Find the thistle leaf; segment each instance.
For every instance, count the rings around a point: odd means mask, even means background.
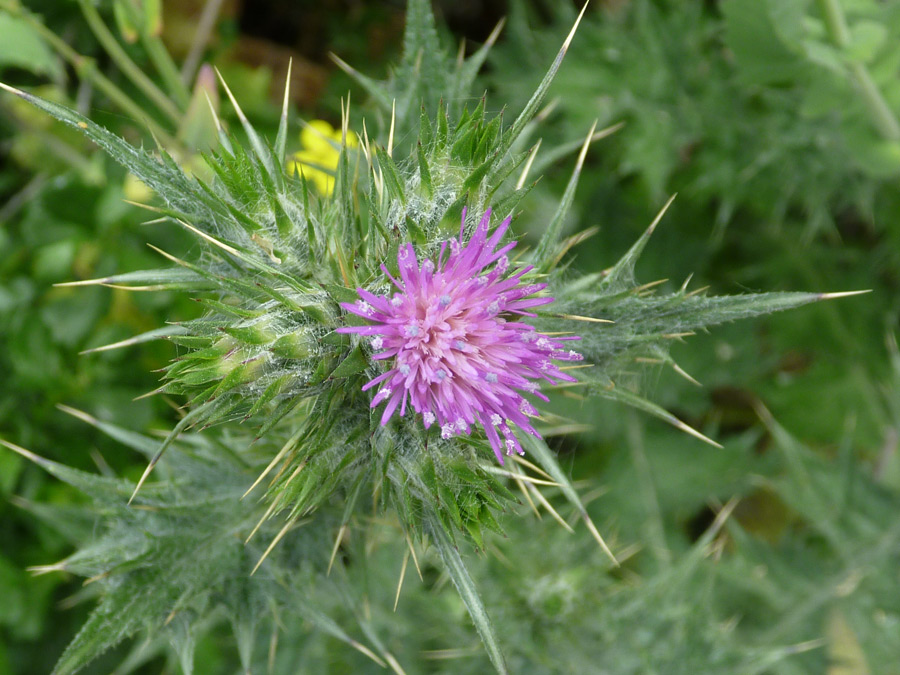
[[[442,525],[433,515],[429,527],[430,533],[447,571],[467,609],[481,637],[492,663],[499,674],[505,675],[508,671],[498,638],[476,587],[457,549],[450,541]]]

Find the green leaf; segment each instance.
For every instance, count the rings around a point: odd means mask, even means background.
[[[130,491],[130,484],[124,480],[91,474],[50,460],[35,454],[10,442],[0,439],[0,444],[34,463],[58,479],[103,502],[121,504]]]
[[[385,149],[379,148],[376,155],[378,160],[379,165],[382,169],[385,180],[385,185],[391,199],[398,200],[405,204],[406,202],[406,197],[403,185],[398,168],[391,157],[387,153]]]
[[[572,40],[587,7],[586,2],[571,30],[546,74],[524,108],[511,127],[504,136],[498,148],[498,155],[505,154],[522,133],[527,125],[538,112],[570,46]]]
[[[558,463],[554,454],[542,439],[528,435],[523,435],[522,441],[528,452],[532,454],[547,473],[560,485],[560,489],[568,501],[575,507],[606,555],[611,559],[614,564],[618,565],[618,562],[592,522],[582,501],[567,475],[562,470]]]
[[[350,353],[331,374],[331,377],[338,378],[348,377],[364,371],[370,365],[370,361],[362,349],[361,345],[357,345]]]
[[[859,21],[850,26],[850,43],[847,48],[847,56],[858,63],[871,63],[888,40],[888,30],[882,23],[874,21]]]
[[[154,456],[159,446],[158,441],[143,435],[100,420],[82,411],[67,406],[59,405],[59,409],[98,429],[113,439],[149,458]]]
[[[481,637],[492,663],[499,674],[505,675],[508,671],[498,638],[476,587],[456,547],[452,545],[440,522],[438,522],[436,516],[432,514],[429,521],[431,536],[447,571],[467,609]]]
[[[25,19],[13,16],[6,12],[0,10],[0,70],[4,67],[12,67],[21,68],[38,75],[46,75],[56,79],[62,75],[62,69],[58,59],[50,48],[44,41],[39,32]]]
[[[769,0],[726,0],[720,5],[725,21],[725,40],[728,47],[733,53],[739,69],[740,77],[748,83],[766,85],[774,85],[790,83],[797,79],[803,71],[804,65],[796,52],[791,50],[783,41],[771,12]],[[783,4],[797,4],[792,2]]]
[[[549,270],[552,266],[553,258],[559,243],[563,223],[573,201],[578,182],[588,148],[593,137],[596,126],[595,121],[583,144],[572,175],[555,213],[540,240],[533,257],[538,268],[543,271]]]

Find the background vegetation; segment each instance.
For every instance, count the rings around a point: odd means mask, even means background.
[[[720,450],[608,401],[556,397],[553,410],[568,421],[551,443],[582,488],[597,526],[627,556],[623,567],[612,571],[583,528],[570,535],[548,517],[508,516],[488,552],[471,558],[472,571],[506,646],[512,672],[900,673],[900,519],[900,357],[896,344],[900,234],[900,2],[868,0],[610,0],[590,7],[552,91],[543,132],[545,148],[581,142],[594,120],[623,128],[591,147],[568,223],[568,233],[599,227],[578,249],[578,266],[595,272],[614,263],[646,227],[671,193],[679,195],[640,259],[639,276],[678,288],[686,276],[716,291],[872,289],[873,293],[717,329],[673,347],[673,357],[700,387],[664,363],[640,371],[641,392],[724,445]],[[125,202],[151,200],[129,176],[81,138],[10,95],[0,97],[0,379],[0,437],[78,469],[138,479],[145,462],[97,429],[58,409],[61,403],[135,431],[171,428],[178,416],[160,398],[132,399],[158,386],[158,371],[175,355],[171,345],[151,343],[124,351],[80,353],[200,313],[197,306],[175,292],[139,293],[52,285],[158,265],[148,242],[175,254],[190,253],[192,242],[174,227],[146,225],[147,212]],[[81,2],[0,0],[0,79],[86,113],[131,141],[152,143],[144,122],[188,165],[211,131],[200,94],[219,100],[214,80],[197,73],[202,62],[216,64],[261,133],[274,138],[287,59],[294,56],[292,115],[340,123],[339,96],[367,97],[327,56],[328,50],[382,78],[403,34],[402,2],[220,3],[208,37],[196,33],[204,3],[103,2]],[[26,572],[70,554],[73,522],[58,515],[82,506],[85,497],[9,452],[0,455],[0,674],[48,673],[92,607],[91,587],[66,574]],[[396,612],[392,611],[404,551],[387,538],[368,549],[367,577],[350,581],[366,587],[370,615],[360,618],[341,598],[323,597],[333,619],[360,640],[381,636],[406,672],[480,673],[491,667],[463,607],[435,563],[407,576]],[[465,36],[469,51],[482,43],[503,15],[509,18],[479,80],[491,109],[521,110],[575,19],[575,5],[524,0],[505,3],[435,3],[442,38],[451,50]],[[362,672],[381,668],[314,617],[284,630],[277,659],[258,672]],[[85,672],[178,672],[178,658],[154,642],[128,662],[141,639],[107,655]],[[197,644],[196,673],[238,673],[239,650],[214,616],[215,627]],[[541,155],[545,175],[524,203],[532,222],[549,221],[572,169]],[[97,17],[146,78],[149,86],[110,48]],[[219,113],[237,127],[230,107]]]

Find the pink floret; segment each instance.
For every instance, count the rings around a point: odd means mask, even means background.
[[[459,237],[442,246],[437,262],[426,260],[419,266],[413,244],[402,245],[398,252],[399,280],[381,268],[398,290],[390,296],[379,296],[360,288],[358,302],[340,304],[345,310],[369,321],[370,325],[341,327],[338,332],[366,335],[374,352],[373,360],[388,360],[391,368],[366,384],[364,390],[379,386],[372,400],[371,407],[386,403],[380,422],[384,426],[398,409],[402,417],[408,406],[421,415],[426,428],[438,424],[443,438],[470,433],[474,427],[482,427],[499,461],[503,464],[503,453],[524,452],[512,428],[539,437],[529,420],[538,413],[523,393],[547,400],[538,387],[541,380],[554,384],[576,381],[553,362],[582,360],[582,355],[561,343],[578,337],[552,338],[517,320],[519,316],[536,316],[527,310],[552,303],[554,298],[534,295],[545,289],[547,284],[522,284],[521,278],[534,268],[527,266],[512,273],[507,253],[515,247],[515,241],[497,248],[510,223],[509,217],[488,237],[490,213],[488,209],[466,245],[463,240],[465,213]]]

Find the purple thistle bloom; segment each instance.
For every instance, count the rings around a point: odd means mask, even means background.
[[[583,355],[565,348],[560,341],[580,339],[574,336],[549,338],[515,316],[537,316],[527,310],[554,302],[552,297],[532,297],[548,284],[522,284],[522,277],[534,268],[529,265],[511,274],[508,253],[517,244],[513,241],[496,250],[510,223],[509,217],[488,237],[491,210],[487,211],[464,247],[465,210],[459,237],[443,243],[436,263],[427,259],[419,266],[412,243],[400,247],[398,254],[400,280],[393,278],[383,264],[381,268],[398,290],[391,297],[379,296],[359,287],[360,301],[340,304],[345,310],[370,321],[371,325],[338,328],[338,332],[370,336],[375,360],[392,359],[392,368],[365,384],[364,390],[383,384],[372,400],[371,407],[387,402],[380,422],[384,426],[398,408],[403,416],[408,404],[421,415],[426,429],[437,422],[445,439],[462,433],[469,434],[475,424],[482,426],[501,465],[502,451],[524,453],[511,425],[539,438],[529,419],[538,413],[522,392],[547,400],[536,380],[575,382],[575,378],[560,371],[554,360],[579,361]]]

